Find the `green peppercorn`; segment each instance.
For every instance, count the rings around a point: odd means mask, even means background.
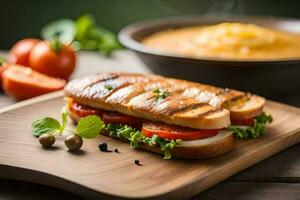
[[[75,151],[80,149],[83,143],[82,137],[79,136],[75,134],[71,134],[73,135],[68,135],[65,140],[65,144],[68,149],[69,150],[71,151]]]
[[[42,146],[45,147],[50,147],[54,144],[56,140],[54,136],[50,134],[46,133],[47,134],[44,134],[39,137],[39,141]]]

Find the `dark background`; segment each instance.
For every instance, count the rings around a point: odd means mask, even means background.
[[[103,26],[117,33],[123,26],[136,21],[164,16],[177,15],[199,14],[206,15],[264,15],[269,16],[300,17],[300,1],[294,0],[0,0],[0,49],[5,49],[10,48],[15,41],[25,37],[38,37],[42,26],[53,20],[61,18],[72,18],[74,19],[82,14],[89,13],[95,17],[98,24]]]

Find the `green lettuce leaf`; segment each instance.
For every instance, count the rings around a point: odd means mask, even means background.
[[[256,138],[261,136],[265,134],[266,132],[266,125],[267,123],[271,123],[273,120],[272,116],[265,113],[262,113],[262,114],[254,119],[254,123],[253,126],[238,126],[232,125],[227,129],[234,132],[233,133],[234,137],[241,139]]]
[[[107,132],[111,137],[120,138],[124,138],[130,141],[130,146],[133,148],[138,148],[141,143],[147,144],[151,146],[155,146],[155,145],[159,146],[161,150],[164,154],[164,159],[171,159],[172,156],[171,153],[172,150],[175,146],[180,144],[180,140],[169,140],[158,137],[160,136],[154,135],[150,138],[144,136],[141,131],[135,128],[130,127],[130,126],[118,124],[107,124],[105,128]]]

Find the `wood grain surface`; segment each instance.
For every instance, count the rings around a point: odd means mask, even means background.
[[[300,144],[296,145],[249,168],[235,175],[223,182],[195,196],[192,200],[201,199],[205,199],[222,200],[226,199],[237,200],[247,199],[264,200],[274,200],[281,199],[283,195],[285,200],[299,200],[300,192]],[[112,57],[106,58],[100,55],[96,52],[79,52],[77,69],[73,77],[77,77],[88,74],[105,71],[128,71],[145,73],[150,71],[129,51],[123,50],[114,53]],[[18,199],[22,200],[27,199],[33,200],[46,199],[62,199],[66,200],[83,199],[75,195],[62,190],[65,188],[58,189],[51,187],[38,184],[30,183],[26,180],[25,181],[9,180],[0,178],[0,199]],[[296,93],[292,94],[282,94],[276,98],[281,100],[280,101],[300,107],[300,95]],[[14,100],[0,93],[0,108],[16,103]],[[0,56],[7,56],[7,52],[0,52]]]
[[[148,152],[132,150],[127,144],[117,140],[101,136],[93,140],[85,140],[82,151],[75,153],[71,153],[65,150],[63,139],[59,139],[53,149],[42,149],[36,139],[31,134],[30,125],[33,120],[46,115],[55,117],[59,117],[60,110],[64,103],[61,97],[62,93],[58,92],[20,103],[0,111],[0,127],[1,131],[0,140],[0,155],[0,176],[10,178],[36,182],[61,188],[86,197],[95,197],[152,198],[161,198],[186,199],[244,169],[300,141],[300,110],[290,106],[273,102],[268,102],[265,110],[273,115],[274,121],[268,128],[268,134],[262,138],[244,141],[236,141],[234,150],[226,155],[213,159],[196,161],[176,160],[164,161],[160,156]],[[101,140],[107,142],[111,148],[118,147],[121,153],[104,153],[99,151],[97,146]],[[144,166],[137,166],[133,164],[134,159],[139,159]]]

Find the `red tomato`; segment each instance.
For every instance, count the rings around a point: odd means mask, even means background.
[[[50,42],[44,41],[37,43],[31,51],[29,57],[29,66],[33,69],[44,74],[55,77],[62,78],[67,80],[74,70],[75,69],[76,59],[74,51],[72,47],[67,45],[61,44],[58,49],[54,49]]]
[[[101,117],[103,113],[104,112],[100,109],[91,108],[91,107],[79,104],[79,103],[72,101],[69,105],[69,109],[77,114],[77,115],[81,117],[85,117],[89,115],[97,115]]]
[[[29,57],[29,55],[33,47],[40,41],[39,39],[29,38],[28,39],[24,39],[17,42],[12,48],[10,52],[9,59],[9,63],[16,64],[24,65],[25,66],[29,66],[29,61],[28,63]]]
[[[116,124],[124,124],[135,127],[141,127],[142,123],[143,123],[143,119],[127,115],[116,112],[105,112],[102,117],[102,119],[106,125],[107,124],[109,123]]]
[[[151,122],[144,122],[142,128],[142,132],[144,136],[148,137],[152,137],[153,135],[157,135],[162,138],[169,139],[175,139],[190,140],[201,139],[214,136],[217,135],[220,130],[218,129],[211,129],[203,130],[188,128],[177,126],[169,125],[161,123]]]
[[[253,118],[249,118],[251,119],[236,120],[231,120],[231,124],[234,125],[242,125],[249,126],[253,126],[254,122]]]
[[[19,100],[27,99],[33,97],[48,93],[54,91],[59,90],[64,88],[66,81],[62,79],[59,79],[47,76],[34,71],[30,68],[18,65],[10,65],[3,73],[3,78],[2,83],[4,92],[9,95]]]

